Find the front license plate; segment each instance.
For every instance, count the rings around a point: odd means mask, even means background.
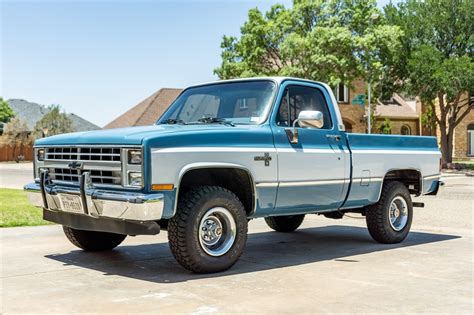
[[[64,194],[60,194],[59,197],[61,205],[61,207],[63,211],[79,213],[84,213],[83,208],[80,196],[74,195]]]

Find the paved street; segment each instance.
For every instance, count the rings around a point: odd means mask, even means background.
[[[9,163],[1,162],[0,165],[0,188],[13,188],[22,189],[25,184],[33,181],[33,165],[29,162],[21,163],[7,162]]]
[[[373,242],[367,232],[364,220],[349,218],[334,220],[315,215],[308,215],[302,228],[295,233],[283,234],[269,231],[263,220],[250,221],[250,234],[245,253],[239,262],[229,271],[212,275],[195,275],[184,270],[175,262],[169,250],[166,232],[156,236],[129,237],[117,250],[106,253],[85,253],[78,250],[65,239],[59,226],[1,229],[1,313],[94,312],[137,313],[152,312],[204,314],[208,313],[343,312],[412,312],[473,313],[473,243],[474,177],[457,176],[446,179],[447,184],[438,197],[423,197],[426,208],[416,208],[412,232],[404,243],[397,245],[383,245]]]

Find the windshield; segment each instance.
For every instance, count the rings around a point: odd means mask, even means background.
[[[256,81],[220,83],[190,88],[181,94],[159,120],[159,124],[172,123],[190,124],[197,123],[222,123],[224,122],[234,124],[256,124],[260,122],[265,118],[268,108],[273,97],[276,86],[272,81]]]

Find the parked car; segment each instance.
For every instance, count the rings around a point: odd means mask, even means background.
[[[337,103],[329,86],[322,83],[298,79],[277,77],[220,81],[186,88],[153,126],[73,133],[40,139],[35,144],[34,182],[25,187],[33,204],[44,209],[44,219],[63,225],[66,237],[76,246],[87,251],[109,250],[119,245],[128,235],[155,234],[167,229],[171,251],[178,262],[185,268],[198,273],[218,272],[230,268],[239,258],[244,250],[248,231],[247,224],[249,219],[264,218],[269,227],[278,232],[291,232],[299,228],[306,214],[322,214],[328,218],[338,219],[351,212],[365,215],[369,234],[378,242],[391,244],[403,241],[409,232],[412,221],[414,204],[410,195],[436,194],[440,185],[440,154],[435,137],[346,134]]]

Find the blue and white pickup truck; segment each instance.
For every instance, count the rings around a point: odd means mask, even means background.
[[[322,214],[328,218],[339,219],[351,211],[365,216],[370,235],[380,243],[396,243],[404,240],[410,229],[413,213],[411,195],[436,194],[440,185],[440,154],[435,137],[422,137],[354,134],[346,133],[334,95],[326,84],[301,79],[276,77],[220,81],[186,88],[156,123],[150,126],[66,134],[36,140],[34,152],[34,182],[25,186],[32,204],[44,208],[44,219],[63,225],[65,234],[73,244],[87,251],[108,250],[118,246],[127,235],[154,234],[167,229],[171,252],[183,267],[198,273],[218,272],[229,268],[238,260],[246,244],[248,219],[264,218],[269,227],[280,232],[290,232],[298,229],[306,214]]]

